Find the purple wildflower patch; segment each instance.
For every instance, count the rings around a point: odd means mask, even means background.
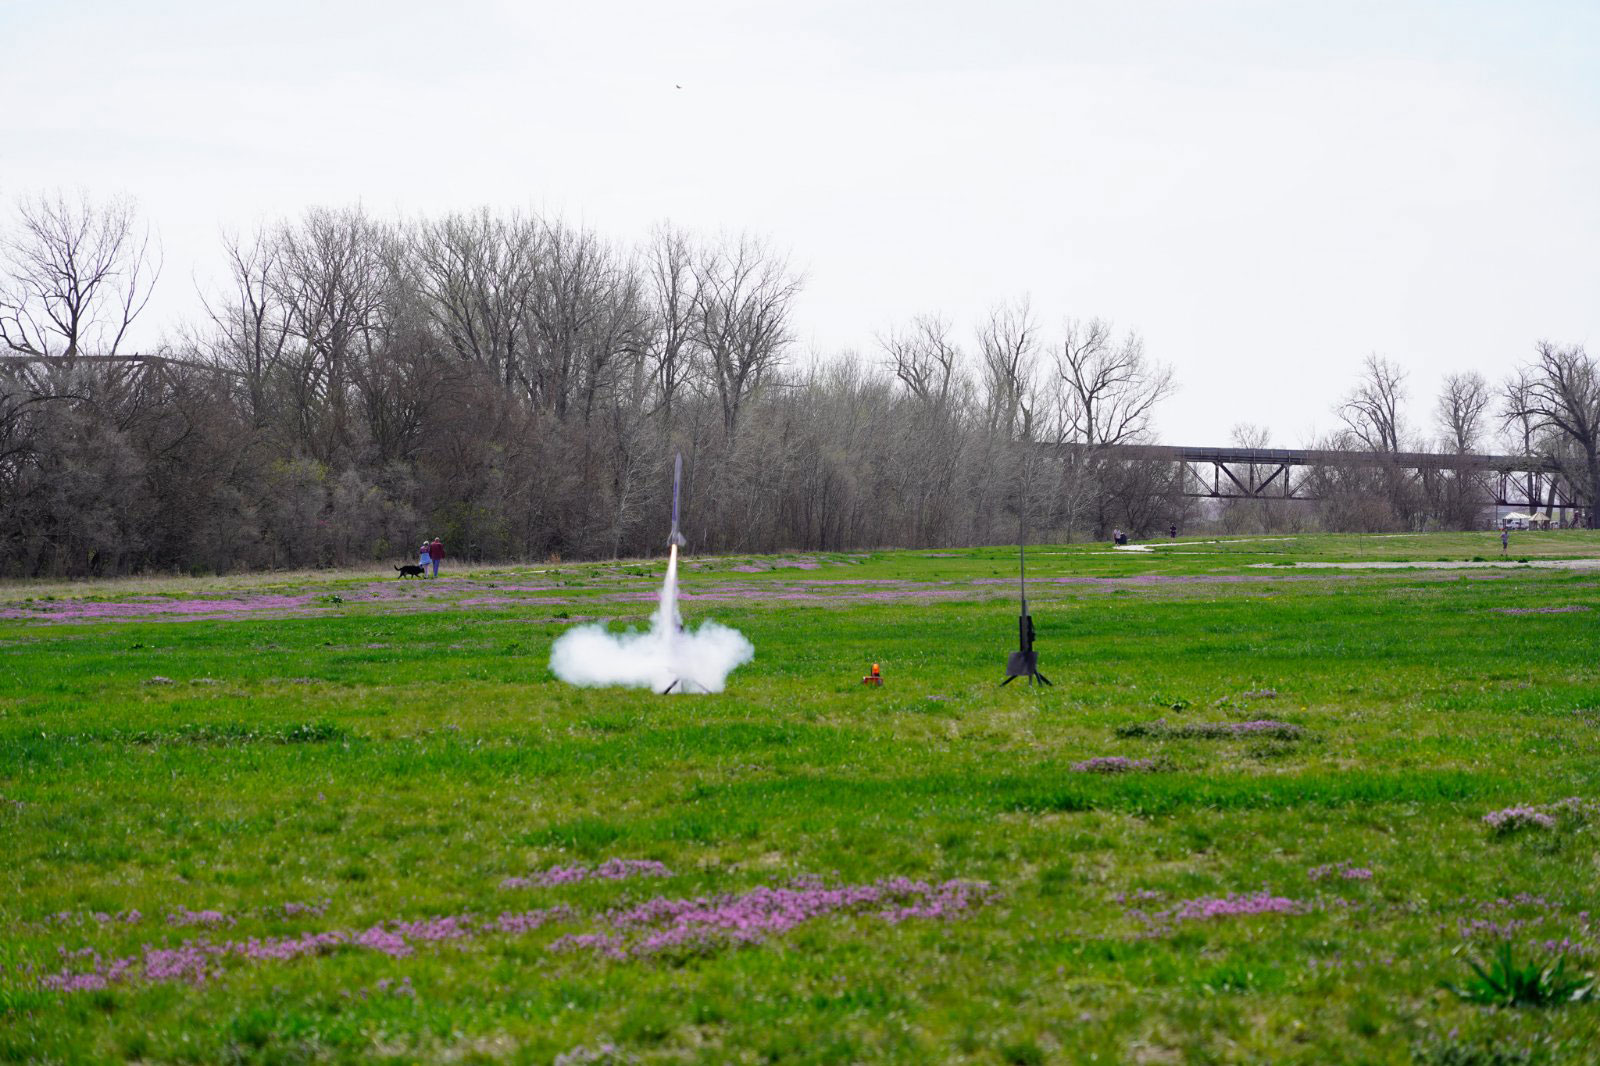
[[[105,959],[91,949],[78,952],[59,951],[64,959],[89,957],[92,967],[86,972],[76,972],[70,967],[40,979],[43,987],[66,992],[98,989],[136,975],[149,982],[185,981],[199,984],[223,974],[222,963],[229,958],[253,962],[281,962],[324,955],[349,946],[397,958],[409,957],[415,950],[412,942],[451,941],[498,933],[521,935],[575,915],[568,907],[555,907],[518,914],[507,913],[485,923],[470,915],[447,916],[410,921],[392,920],[359,931],[336,929],[275,938],[254,938],[216,942],[200,939],[186,941],[173,948],[144,944],[141,956]]]
[[[1535,947],[1546,954],[1559,955],[1568,955],[1587,960],[1600,956],[1600,949],[1593,945],[1573,940],[1570,936],[1557,939],[1551,939],[1536,943]]]
[[[994,891],[987,883],[956,880],[934,883],[898,877],[861,885],[826,886],[813,879],[800,879],[785,887],[760,887],[741,893],[711,897],[677,898],[660,897],[613,911],[607,917],[613,928],[637,934],[631,942],[599,935],[563,938],[563,951],[586,947],[609,957],[636,957],[701,955],[731,947],[756,944],[818,918],[835,914],[864,914],[893,925],[912,919],[954,919],[991,900]]]
[[[314,903],[284,902],[278,909],[282,916],[288,918],[303,916],[307,915],[321,918],[332,901],[325,899]],[[272,913],[269,908],[268,914]]]
[[[1280,739],[1299,739],[1305,732],[1300,726],[1275,720],[1261,719],[1244,722],[1207,722],[1172,725],[1163,718],[1152,722],[1132,723],[1117,727],[1115,731],[1117,736],[1126,738],[1145,737],[1153,738],[1206,739],[1221,739],[1256,736]]]
[[[211,910],[191,911],[180,905],[176,912],[167,915],[166,924],[176,927],[195,927],[212,928],[234,925],[235,920],[219,911]]]
[[[23,923],[43,926],[58,925],[80,926],[92,922],[99,926],[140,924],[144,917],[140,911],[133,909],[114,913],[62,911],[46,916],[37,923]]]
[[[1165,899],[1165,893],[1157,890],[1140,889],[1129,892],[1116,893],[1112,897],[1114,902],[1125,905],[1131,902],[1144,902]]]
[[[1100,773],[1105,774],[1131,772],[1151,772],[1158,768],[1156,760],[1147,758],[1132,758],[1121,756],[1101,756],[1092,758],[1073,764],[1071,768],[1073,772],[1084,773]]]
[[[1183,921],[1201,921],[1227,917],[1235,917],[1265,914],[1302,914],[1307,910],[1303,903],[1262,890],[1256,893],[1234,894],[1217,897],[1201,897],[1181,902],[1172,911],[1173,918]]]
[[[1536,934],[1540,939],[1527,941],[1530,947],[1547,954],[1561,954],[1590,959],[1600,957],[1600,943],[1596,939],[1597,930],[1588,910],[1572,912],[1557,901],[1543,895],[1524,892],[1474,903],[1469,914],[1456,918],[1458,936],[1468,941],[1512,942],[1525,935]],[[1470,904],[1470,900],[1460,900],[1459,904]]]
[[[54,622],[84,622],[149,618],[162,615],[190,617],[225,618],[268,610],[278,610],[303,607],[311,602],[312,594],[295,595],[265,595],[246,598],[220,599],[142,599],[118,602],[55,601],[30,604],[26,606],[0,609],[0,618]]]
[[[554,867],[525,877],[514,876],[503,879],[499,887],[503,890],[543,887],[594,880],[607,880],[616,881],[642,877],[653,878],[669,878],[674,876],[673,872],[661,862],[654,860],[617,859],[613,858],[593,867],[578,864]]]
[[[1336,877],[1346,880],[1368,881],[1372,879],[1373,874],[1371,868],[1356,866],[1348,862],[1340,862],[1315,866],[1306,871],[1310,880],[1317,881],[1332,877]]]
[[[994,898],[988,883],[958,880],[935,883],[895,876],[868,884],[828,886],[816,878],[801,878],[784,887],[759,887],[742,893],[682,899],[659,897],[609,911],[604,918],[611,930],[573,933],[553,940],[547,949],[556,954],[581,952],[614,959],[706,954],[734,946],[757,944],[806,922],[834,914],[855,914],[893,925],[916,919],[943,920],[957,919]],[[492,934],[523,935],[577,915],[570,907],[559,906],[523,912],[505,912],[487,921],[469,913],[382,922],[361,930],[333,929],[280,937],[214,941],[201,937],[170,946],[144,944],[139,955],[105,959],[93,947],[74,951],[58,949],[64,968],[40,978],[42,987],[62,992],[90,991],[135,978],[150,982],[204,983],[222,975],[226,961],[286,962],[354,948],[400,959],[414,954],[417,944],[463,941]],[[663,865],[647,860],[611,860],[575,878],[566,866],[552,883],[596,878],[618,880],[631,876],[671,876]],[[174,925],[211,927],[220,913],[180,909]],[[296,905],[296,913],[312,913],[307,905]]]
[[[592,934],[571,934],[560,937],[550,943],[548,950],[557,954],[577,952],[589,952],[618,959],[626,958],[623,937],[611,934],[590,933]]]
[[[1494,835],[1506,835],[1523,830],[1532,829],[1553,829],[1557,826],[1556,817],[1536,807],[1524,806],[1514,806],[1485,814],[1482,820]]]
[[[1491,608],[1492,612],[1513,615],[1559,614],[1585,612],[1591,609],[1585,605],[1567,605],[1563,606],[1551,606],[1524,608]]]
[[[1265,915],[1297,915],[1307,913],[1310,907],[1304,902],[1272,894],[1264,889],[1255,893],[1229,894],[1221,896],[1204,896],[1180,901],[1168,908],[1151,912],[1138,908],[1128,909],[1128,915],[1148,927],[1147,936],[1159,936],[1172,932],[1178,922],[1203,922],[1221,919]]]

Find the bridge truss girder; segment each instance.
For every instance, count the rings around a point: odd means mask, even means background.
[[[1232,464],[1220,461],[1185,461],[1180,464],[1180,477],[1184,495],[1197,498],[1236,499],[1274,499],[1301,500],[1314,498],[1298,494],[1302,484],[1297,484],[1290,463],[1262,464]],[[1209,476],[1203,468],[1210,466]],[[1242,467],[1236,473],[1234,466]]]
[[[1184,459],[1178,464],[1182,496],[1228,500],[1279,500],[1312,501],[1321,498],[1296,471],[1311,469],[1288,462],[1268,463],[1234,463],[1208,459]],[[1558,473],[1539,471],[1485,470],[1429,470],[1401,467],[1411,479],[1421,479],[1427,474],[1460,478],[1477,486],[1485,506],[1519,507],[1529,510],[1567,510],[1581,507],[1571,485]]]

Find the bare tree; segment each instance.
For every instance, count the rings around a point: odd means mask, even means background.
[[[1435,407],[1435,420],[1444,449],[1461,456],[1481,449],[1485,424],[1493,398],[1489,384],[1479,373],[1467,372],[1447,375]],[[1458,469],[1439,471],[1421,470],[1421,479],[1436,521],[1449,528],[1473,528],[1490,498],[1474,474]]]
[[[1503,383],[1499,395],[1498,419],[1500,431],[1509,449],[1520,455],[1531,456],[1554,450],[1543,446],[1542,438],[1550,438],[1552,434],[1533,413],[1532,375],[1527,367],[1520,367]],[[1536,511],[1543,505],[1544,495],[1543,479],[1535,472],[1524,472],[1523,478],[1530,510]]]
[[[1256,499],[1226,499],[1219,501],[1219,516],[1222,527],[1230,532],[1254,531],[1261,532],[1272,530],[1283,517],[1281,504],[1275,514],[1273,502],[1263,497]],[[1269,428],[1248,422],[1239,422],[1230,429],[1229,438],[1233,447],[1258,451],[1271,446],[1271,434]],[[1247,485],[1258,486],[1262,479],[1262,464],[1246,463]],[[1281,476],[1287,479],[1290,475],[1286,469]]]
[[[1533,415],[1532,375],[1527,367],[1520,367],[1501,384],[1498,413],[1501,431],[1509,447],[1521,455],[1531,455],[1536,453],[1536,443],[1540,430],[1540,420]]]
[[[648,349],[649,366],[661,408],[670,431],[674,403],[693,369],[692,359],[696,301],[695,249],[686,233],[663,224],[655,230],[645,250],[645,266],[652,317],[652,334]]]
[[[37,196],[19,203],[17,228],[0,243],[5,273],[0,279],[0,341],[15,354],[38,357],[118,354],[130,327],[146,306],[160,268],[158,254],[153,262],[148,231],[141,230],[132,201],[118,198],[103,206],[61,194]]]
[[[1230,430],[1229,439],[1234,447],[1256,450],[1266,449],[1271,446],[1271,433],[1268,428],[1247,422],[1241,422],[1234,425]]]
[[[1056,363],[1060,386],[1061,428],[1064,439],[1093,447],[1136,442],[1148,435],[1154,408],[1177,388],[1170,368],[1146,360],[1141,339],[1131,331],[1119,345],[1112,339],[1110,326],[1098,318],[1083,322],[1069,319]]]
[[[283,305],[288,333],[297,342],[292,379],[301,413],[302,437],[323,460],[351,442],[347,413],[356,361],[370,359],[386,326],[387,311],[393,305],[398,253],[393,230],[368,218],[360,209],[335,211],[320,208],[309,211],[299,225],[283,225],[274,237],[277,254],[273,276],[274,297]],[[325,411],[326,425],[316,425]]]
[[[594,232],[554,222],[546,225],[543,241],[544,252],[526,317],[529,357],[522,376],[530,400],[564,422],[575,410],[585,425],[593,415],[597,396],[619,370],[612,362],[623,354],[639,352],[643,345],[644,307],[638,281],[631,267]]]
[[[1486,419],[1491,406],[1492,396],[1489,384],[1483,376],[1475,372],[1448,374],[1436,403],[1435,416],[1445,447],[1459,454],[1473,453],[1481,446]]]
[[[789,320],[793,301],[800,289],[801,279],[790,273],[786,262],[753,236],[745,235],[701,255],[695,268],[695,341],[708,367],[722,411],[726,435],[737,433],[741,408],[769,372],[779,364],[792,338]]]
[[[210,335],[197,341],[197,345],[212,361],[235,371],[245,386],[245,398],[252,421],[258,428],[267,421],[269,406],[267,391],[269,379],[281,362],[288,337],[288,327],[284,305],[278,299],[274,283],[280,251],[272,238],[259,231],[248,246],[235,236],[223,239],[231,291],[202,301],[213,329]]]
[[[1055,358],[1056,437],[1075,446],[1061,475],[1061,498],[1072,515],[1085,508],[1093,515],[1095,537],[1104,538],[1113,520],[1139,532],[1163,515],[1173,515],[1175,477],[1148,476],[1103,456],[1103,447],[1147,440],[1154,408],[1176,389],[1171,369],[1147,360],[1141,339],[1131,331],[1120,343],[1114,339],[1109,322],[1096,318],[1085,321],[1069,319]]]
[[[1372,353],[1363,361],[1361,375],[1350,393],[1334,410],[1346,428],[1334,437],[1344,449],[1366,451],[1378,456],[1393,456],[1405,447],[1407,431],[1403,421],[1406,372],[1391,360]],[[1350,528],[1380,528],[1379,521],[1391,521],[1400,529],[1421,528],[1427,521],[1426,500],[1434,494],[1431,482],[1436,472],[1414,473],[1391,462],[1364,471],[1347,471],[1339,483],[1342,491],[1359,491],[1380,499],[1389,513],[1389,519],[1380,519],[1383,508],[1362,505],[1343,512],[1359,516],[1359,525]]]
[[[978,328],[978,338],[989,430],[1007,440],[1031,441],[1034,437],[1038,387],[1036,362],[1039,348],[1039,328],[1028,299],[1024,297],[1016,302],[996,305]]]
[[[420,227],[412,236],[411,245],[416,258],[420,284],[430,314],[449,348],[458,358],[488,368],[509,393],[524,356],[522,327],[537,283],[543,244],[539,222],[519,215],[496,217],[485,211],[452,215]]]
[[[1588,528],[1600,528],[1600,365],[1580,346],[1560,347],[1546,340],[1537,343],[1535,360],[1524,368],[1518,381],[1507,392],[1507,415],[1530,426],[1535,432],[1548,431],[1566,448],[1555,448],[1553,456],[1586,500]],[[1573,453],[1571,459],[1564,458],[1563,452]]]
[[[892,330],[876,339],[884,354],[886,364],[910,394],[925,404],[944,405],[948,400],[961,360],[960,350],[951,338],[949,321],[937,315],[919,315],[904,332]]]
[[[1406,374],[1396,363],[1372,353],[1364,360],[1362,374],[1356,386],[1335,411],[1354,436],[1367,450],[1378,453],[1395,453],[1401,450],[1401,406],[1404,400]]]

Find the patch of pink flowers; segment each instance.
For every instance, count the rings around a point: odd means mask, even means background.
[[[116,913],[60,911],[45,917],[37,924],[46,925],[75,925],[80,926],[90,921],[102,926],[118,924],[140,924],[143,920],[143,914],[136,909]]]
[[[1129,910],[1128,915],[1149,927],[1148,936],[1159,936],[1172,931],[1177,922],[1201,922],[1221,919],[1273,914],[1295,915],[1307,913],[1309,907],[1303,902],[1273,894],[1263,888],[1260,892],[1199,897],[1179,902],[1164,910],[1153,912],[1136,909]]]
[[[199,984],[223,974],[222,963],[229,958],[251,962],[286,961],[327,954],[346,947],[368,950],[399,959],[415,953],[413,942],[455,941],[493,933],[526,934],[558,920],[574,917],[569,907],[555,907],[542,910],[504,914],[485,922],[469,914],[406,921],[392,920],[359,931],[335,929],[283,937],[221,941],[187,940],[173,948],[144,944],[141,956],[105,959],[91,949],[78,952],[61,951],[63,958],[89,957],[92,966],[86,973],[68,968],[40,979],[43,987],[66,992],[92,990],[135,976],[151,982],[185,981]]]
[[[1585,605],[1566,605],[1564,606],[1552,606],[1525,608],[1491,608],[1493,612],[1511,615],[1557,614],[1582,612],[1589,611],[1589,607]]]
[[[1492,832],[1499,834],[1505,834],[1525,829],[1553,829],[1556,825],[1555,817],[1537,808],[1528,806],[1514,806],[1486,814],[1482,819]]]
[[[285,902],[280,906],[281,914],[285,917],[295,917],[305,915],[320,917],[324,914],[330,904],[330,900],[325,899],[315,903]]]
[[[611,930],[574,933],[556,938],[548,947],[554,953],[583,952],[614,959],[708,953],[732,946],[758,943],[808,922],[832,914],[858,914],[892,925],[915,919],[952,920],[990,901],[995,894],[986,882],[951,880],[936,883],[895,876],[868,884],[827,886],[817,878],[801,878],[783,887],[760,887],[741,893],[681,899],[659,897],[609,911],[604,917]],[[171,947],[145,944],[140,955],[105,959],[91,947],[71,952],[62,947],[63,970],[40,978],[43,987],[67,993],[101,988],[136,977],[146,981],[203,983],[221,975],[227,961],[283,962],[357,948],[400,959],[414,954],[418,943],[462,941],[492,934],[522,935],[577,916],[570,907],[559,906],[524,912],[506,912],[490,920],[467,914],[382,922],[361,930],[339,929],[306,932],[290,936],[218,941],[196,938]],[[660,863],[614,859],[587,871],[584,878],[620,879],[626,876],[671,876]],[[183,925],[207,925],[187,917],[216,913],[180,910]]]
[[[514,876],[503,879],[499,887],[504,890],[549,886],[595,880],[607,880],[616,881],[642,877],[655,878],[670,878],[675,874],[661,862],[653,860],[611,859],[593,867],[580,864],[554,867],[525,877]]]
[[[176,927],[197,927],[212,928],[235,925],[235,920],[216,910],[191,911],[180,905],[177,911],[166,916],[166,924]]]
[[[626,958],[625,943],[622,937],[611,934],[590,933],[586,934],[571,934],[560,937],[550,943],[548,950],[557,954],[573,952],[589,952],[608,957],[619,959]]]
[[[1264,914],[1305,914],[1306,907],[1303,903],[1262,890],[1256,893],[1234,894],[1217,897],[1202,897],[1182,902],[1173,909],[1172,916],[1177,920],[1200,921],[1226,917],[1250,916]]]
[[[957,917],[988,901],[994,893],[987,883],[956,880],[934,883],[898,877],[861,885],[827,886],[815,879],[799,879],[784,888],[759,887],[739,894],[675,899],[661,897],[609,913],[608,918],[613,927],[640,934],[625,948],[613,939],[594,940],[594,950],[615,957],[618,952],[638,958],[662,954],[705,953],[726,947],[758,943],[823,916],[842,913],[866,914],[893,925],[914,918],[945,919]],[[583,946],[572,940],[570,947]]]
[[[1091,758],[1074,764],[1070,767],[1074,773],[1097,773],[1150,772],[1157,768],[1156,760],[1147,758],[1131,758],[1123,756],[1103,756]]]
[[[1297,735],[1300,731],[1299,727],[1286,723],[1273,720],[1259,719],[1230,725],[1228,730],[1237,735],[1247,735],[1264,733],[1278,735]]]
[[[1600,814],[1600,803],[1578,797],[1569,797],[1544,806],[1518,805],[1491,812],[1483,817],[1483,821],[1493,834],[1502,835],[1525,829],[1555,829],[1561,820],[1581,823]]]
[[[1160,900],[1165,898],[1165,893],[1158,890],[1139,889],[1131,892],[1117,893],[1112,896],[1113,901],[1123,905],[1131,902],[1140,902]]]
[[[242,599],[197,599],[189,600],[167,599],[112,602],[56,601],[34,603],[26,607],[0,609],[0,618],[63,622],[116,620],[146,618],[159,615],[225,617],[262,611],[304,607],[313,600],[310,594],[296,595],[265,595]]]
[[[1348,862],[1319,865],[1309,869],[1307,873],[1310,880],[1317,881],[1332,877],[1337,877],[1345,880],[1370,881],[1373,875],[1371,868],[1356,866]]]

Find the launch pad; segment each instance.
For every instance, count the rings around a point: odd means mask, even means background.
[[[1019,561],[1019,649],[1010,653],[1006,670],[1006,677],[1001,683],[1001,687],[1020,677],[1026,677],[1030,686],[1036,682],[1045,686],[1052,686],[1050,680],[1038,671],[1038,656],[1033,647],[1035,630],[1026,598],[1025,527],[1019,509],[1019,535],[1018,539]]]

